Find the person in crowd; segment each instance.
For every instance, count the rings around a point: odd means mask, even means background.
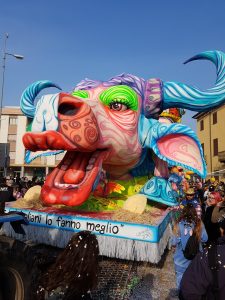
[[[6,177],[6,182],[7,186],[11,187],[12,186],[13,186],[14,181],[12,180],[14,179],[9,176]]]
[[[213,210],[211,219],[212,223],[217,223],[218,219],[225,217],[225,193],[223,192],[220,193],[222,201],[218,202],[214,208]]]
[[[11,186],[11,182],[8,182],[10,181],[5,179],[7,178],[1,177],[0,178],[0,215],[4,215],[5,213],[5,202],[15,201],[16,200],[13,194],[13,187]]]
[[[220,230],[221,235],[218,239],[215,245],[211,245],[210,247],[205,249],[202,253],[197,254],[185,272],[182,279],[181,283],[180,296],[180,300],[189,300],[191,299],[196,300],[207,299],[211,300],[215,299],[220,300],[225,300],[225,218],[223,217],[218,219],[218,223]]]
[[[37,300],[48,299],[60,299],[67,300],[92,299],[91,292],[97,285],[98,265],[99,246],[96,236],[87,231],[82,231],[77,233],[73,236],[64,250],[60,253],[55,262],[49,269],[42,279],[42,281],[38,289],[36,297]]]
[[[191,204],[196,210],[198,217],[201,218],[201,215],[202,211],[201,206],[199,202],[195,196],[195,192],[193,188],[189,188],[185,193],[185,198],[181,201],[180,208],[183,209],[187,204]]]
[[[190,204],[188,204],[182,209],[180,217],[174,227],[174,234],[171,241],[172,246],[175,247],[174,257],[174,261],[176,277],[176,282],[177,288],[179,291],[180,284],[183,274],[188,266],[190,264],[191,260],[186,259],[183,252],[189,238],[193,234],[195,234],[199,243],[199,250],[202,251],[202,243],[207,241],[208,236],[207,235],[204,225],[201,220],[197,215],[196,209]]]
[[[23,194],[22,194],[20,185],[15,184],[14,186],[13,184],[13,196],[15,197],[15,201],[16,200],[23,197]]]
[[[222,200],[221,196],[219,192],[211,192],[208,197],[206,203],[206,209],[204,215],[203,222],[205,226],[208,236],[208,240],[207,242],[208,244],[213,242],[217,240],[220,235],[220,231],[217,223],[213,223],[211,219],[212,217],[213,211],[217,204],[219,204]]]
[[[207,198],[211,192],[215,191],[215,189],[214,185],[209,185],[208,187],[207,185],[204,193],[204,200],[207,200]]]
[[[202,183],[198,178],[196,181],[195,192],[196,190],[196,196],[200,204],[201,206],[204,201],[204,193],[202,185]]]

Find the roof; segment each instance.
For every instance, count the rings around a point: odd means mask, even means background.
[[[211,111],[203,112],[199,112],[191,117],[194,119],[200,119],[200,118],[205,116],[213,111],[214,110],[209,110]]]
[[[2,115],[23,115],[23,114],[19,106],[6,106],[2,108]]]
[[[197,120],[217,110],[219,109],[217,108],[224,107],[225,107],[225,106],[224,102],[223,104],[218,106],[214,108],[209,111],[199,112],[191,117],[194,119],[198,119]]]

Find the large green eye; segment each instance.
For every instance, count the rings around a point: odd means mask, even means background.
[[[83,90],[76,90],[78,91],[74,91],[70,94],[75,97],[77,96],[81,98],[85,98],[84,99],[89,97],[89,95],[87,91]]]
[[[115,86],[111,87],[103,92],[100,96],[100,101],[105,105],[110,107],[111,109],[119,111],[123,111],[127,109],[132,109],[130,110],[137,111],[138,109],[138,97],[134,90],[127,86],[123,85],[118,85],[120,86]]]

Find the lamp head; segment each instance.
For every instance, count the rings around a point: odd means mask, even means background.
[[[23,60],[24,58],[24,56],[18,54],[14,54],[13,56],[18,59]]]

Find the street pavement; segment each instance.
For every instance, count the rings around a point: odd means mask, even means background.
[[[138,262],[102,257],[100,259],[100,269],[98,286],[92,295],[94,300],[133,300],[137,299],[146,300],[177,300],[175,285],[175,275],[172,255],[172,251],[166,251],[158,265],[144,262]]]

